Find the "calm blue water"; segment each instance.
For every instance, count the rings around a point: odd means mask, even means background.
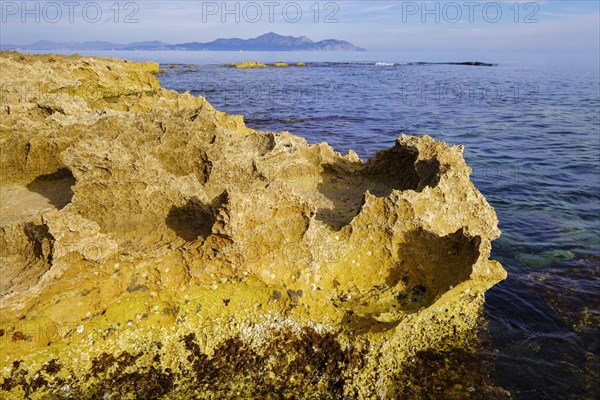
[[[497,211],[503,236],[494,242],[493,257],[503,263],[510,277],[486,294],[486,311],[496,355],[494,378],[497,384],[511,391],[514,399],[600,398],[596,381],[600,377],[600,54],[505,54],[473,55],[354,53],[209,53],[177,52],[129,53],[109,52],[111,56],[162,62],[166,74],[158,76],[164,87],[205,97],[219,110],[244,115],[248,126],[267,131],[287,130],[314,143],[326,141],[341,153],[353,148],[365,160],[377,150],[391,146],[401,132],[414,135],[427,134],[452,144],[464,144],[466,161],[473,169],[473,181]],[[221,68],[219,64],[245,60],[311,62],[307,68],[244,70]],[[472,60],[499,63],[497,67],[480,67],[437,65],[406,65],[418,61],[468,61]],[[167,63],[178,64],[176,69],[167,68]],[[375,65],[378,61],[395,65]]]
[[[487,311],[494,347],[498,349],[495,378],[497,384],[510,390],[515,399],[600,398],[593,377],[600,378],[600,208],[600,66],[597,56],[575,60],[522,60],[518,56],[504,63],[498,55],[490,61],[500,63],[496,68],[438,65],[418,66],[404,64],[424,59],[397,55],[379,59],[367,54],[353,55],[355,63],[342,64],[352,59],[317,62],[306,68],[254,70],[238,70],[188,59],[178,62],[199,64],[195,67],[164,68],[168,73],[159,77],[163,86],[205,97],[219,110],[244,115],[248,126],[267,131],[290,131],[315,143],[326,141],[339,151],[356,150],[363,159],[372,156],[376,150],[391,146],[400,132],[416,135],[426,133],[453,144],[464,144],[466,161],[473,167],[473,181],[497,211],[503,236],[494,245],[493,257],[501,261],[510,274],[509,279],[491,290],[487,296]],[[243,59],[274,61],[286,56],[235,54],[219,62]],[[430,58],[425,61],[457,61],[457,58]],[[401,63],[397,65],[377,66],[375,62]],[[284,60],[299,61],[298,56]]]

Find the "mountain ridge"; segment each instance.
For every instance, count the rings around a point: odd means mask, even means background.
[[[157,40],[143,41],[121,44],[104,41],[67,42],[55,42],[44,40],[40,40],[28,45],[18,45],[4,44],[0,46],[3,50],[130,50],[163,51],[167,50],[190,51],[330,51],[334,52],[339,51],[353,52],[366,50],[344,40],[332,39],[327,39],[315,42],[306,36],[284,36],[273,32],[269,32],[257,37],[248,39],[234,38],[219,38],[211,42],[204,43],[195,41],[176,44],[171,44]]]

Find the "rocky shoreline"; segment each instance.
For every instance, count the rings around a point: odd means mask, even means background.
[[[428,137],[400,136],[395,145],[363,163],[353,151],[341,156],[325,143],[313,145],[289,133],[258,132],[245,126],[242,117],[218,112],[204,99],[159,88],[159,64],[91,57],[23,54],[1,51],[2,89],[0,101],[1,191],[0,244],[2,248],[0,322],[0,397],[5,398],[280,398],[362,398],[389,398],[437,390],[440,396],[461,398],[491,393],[484,384],[420,387],[413,369],[430,355],[475,351],[485,291],[507,276],[500,264],[490,259],[491,242],[500,235],[496,213],[470,181],[461,146],[451,146]]]

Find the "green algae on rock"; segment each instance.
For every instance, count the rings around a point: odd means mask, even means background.
[[[0,67],[3,71],[0,129],[2,152],[0,243],[2,247],[0,323],[0,393],[3,398],[99,398],[268,398],[282,392],[284,397],[355,398],[388,398],[400,393],[414,393],[404,378],[421,354],[449,354],[457,349],[472,349],[486,290],[506,276],[500,264],[490,259],[491,241],[499,236],[495,212],[469,180],[471,169],[464,163],[462,148],[424,137],[400,136],[395,145],[364,164],[353,151],[341,156],[325,143],[313,145],[289,133],[258,132],[245,126],[242,117],[215,111],[205,99],[160,88],[155,76],[159,64],[77,56],[35,55],[1,52]],[[469,381],[452,383],[468,387]]]

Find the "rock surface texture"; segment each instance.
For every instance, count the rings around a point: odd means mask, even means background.
[[[364,164],[353,151],[341,156],[325,143],[313,145],[289,133],[258,132],[245,126],[242,117],[215,111],[205,99],[161,89],[154,75],[159,72],[159,64],[76,56],[36,55],[1,52],[0,142],[1,146],[0,397],[4,399],[289,398],[399,398],[412,390],[405,374],[420,355],[469,347],[476,332],[486,290],[506,276],[500,264],[489,259],[492,240],[499,236],[496,214],[470,181],[461,146],[451,146],[428,137],[399,136],[395,145]]]

